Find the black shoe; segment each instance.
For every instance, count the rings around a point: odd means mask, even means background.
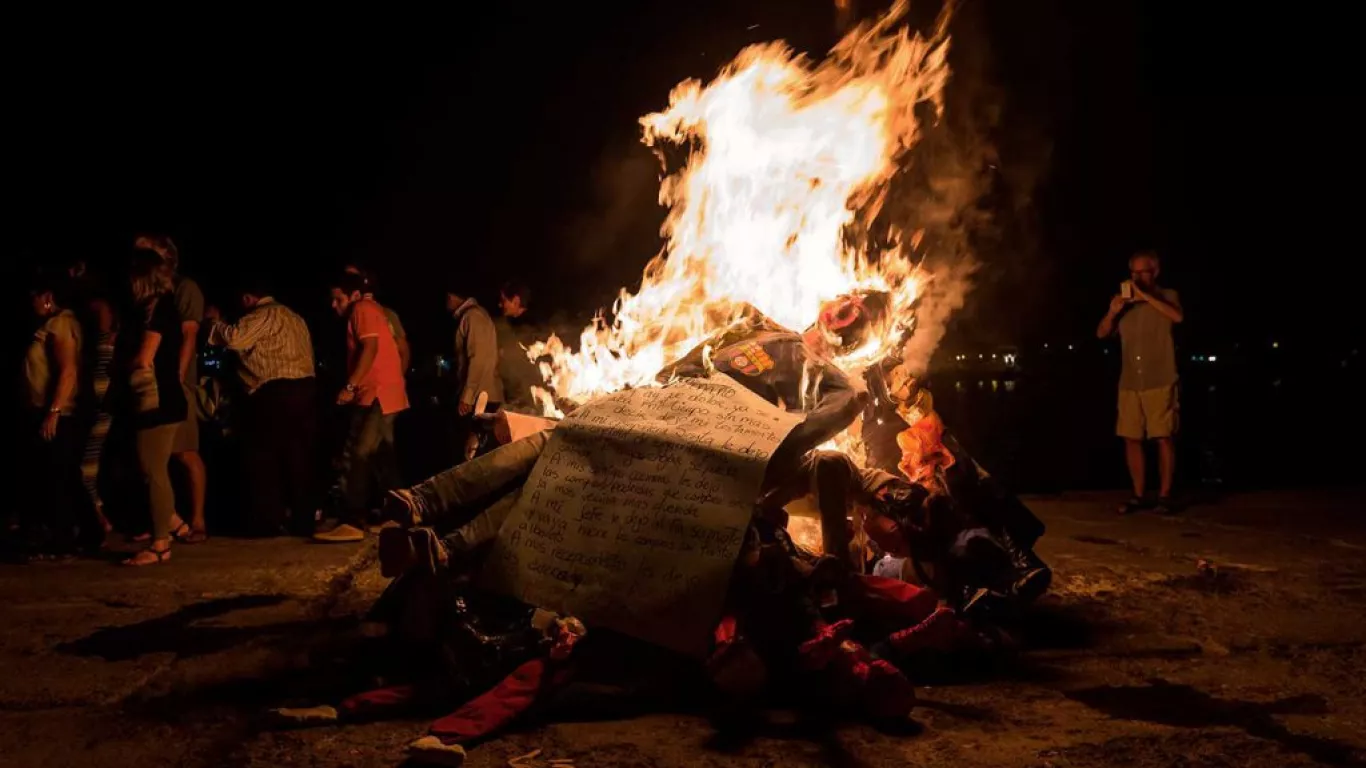
[[[1044,567],[1027,570],[1016,581],[1012,587],[1013,594],[1018,598],[1026,602],[1031,602],[1042,596],[1048,589],[1051,584],[1051,569]]]
[[[1163,496],[1158,498],[1156,503],[1153,508],[1154,512],[1164,515],[1174,515],[1179,511],[1173,502],[1170,496]]]
[[[1046,592],[1051,583],[1051,569],[1037,555],[1031,547],[1022,546],[1008,531],[1003,531],[998,537],[1016,571],[1016,577],[1011,587],[1011,593],[1021,600],[1028,602],[1036,599]]]

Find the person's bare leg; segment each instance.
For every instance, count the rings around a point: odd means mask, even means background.
[[[1125,438],[1125,449],[1126,461],[1131,478],[1133,493],[1135,498],[1142,498],[1145,491],[1145,483],[1146,471],[1143,441]]]
[[[1143,499],[1143,485],[1146,481],[1147,473],[1147,468],[1143,462],[1143,440],[1132,440],[1127,437],[1124,441],[1124,460],[1128,465],[1128,477],[1134,484],[1134,499]]]
[[[1176,460],[1174,441],[1171,437],[1157,438],[1159,457],[1160,485],[1159,498],[1164,499],[1169,498],[1172,490]]]
[[[190,524],[192,529],[197,532],[206,532],[205,510],[207,475],[205,465],[198,451],[186,451],[175,454],[175,458],[181,463],[185,470],[192,509],[192,514]]]

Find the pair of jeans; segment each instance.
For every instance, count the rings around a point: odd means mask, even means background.
[[[378,400],[367,406],[354,405],[348,407],[349,430],[342,450],[338,484],[341,506],[339,517],[341,523],[361,527],[366,523],[372,491],[384,492],[398,486],[398,472],[393,440],[395,414],[384,415]]]
[[[287,522],[286,508],[291,514],[294,525],[311,524],[315,502],[313,495],[313,457],[316,385],[313,378],[279,379],[268,381],[246,398],[243,409],[242,462],[248,492],[246,528],[248,532],[257,535],[276,535]]]
[[[438,474],[410,489],[421,499],[424,510],[424,525],[443,533],[450,532],[444,539],[454,552],[467,552],[493,539],[515,503],[522,487],[548,442],[550,431],[546,430],[508,444]]]

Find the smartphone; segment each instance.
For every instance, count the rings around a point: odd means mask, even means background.
[[[1127,300],[1133,300],[1133,285],[1132,281],[1126,280],[1121,283],[1120,296]]]

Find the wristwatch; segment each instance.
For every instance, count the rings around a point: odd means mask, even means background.
[[[62,409],[58,407],[54,407],[49,409],[48,414],[60,414],[62,411]]]
[[[347,383],[344,388],[346,392],[355,392],[357,388],[355,384]]]

